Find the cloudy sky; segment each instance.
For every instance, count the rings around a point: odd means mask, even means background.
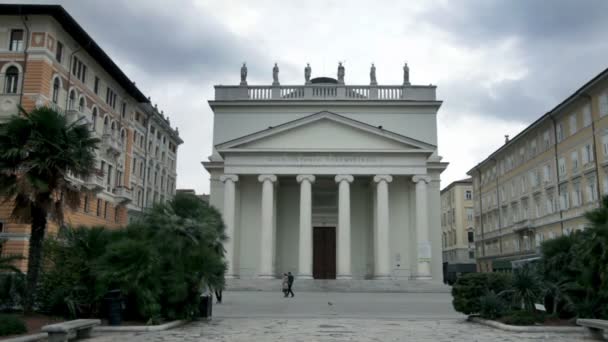
[[[402,77],[401,65],[408,61],[413,84],[438,84],[438,97],[444,102],[438,116],[439,152],[450,165],[442,177],[442,187],[465,176],[467,171],[503,143],[505,133],[513,136],[608,66],[608,19],[608,0],[513,0],[495,1],[487,0],[329,1],[143,0],[66,0],[50,2],[62,4],[153,102],[170,115],[185,142],[178,151],[178,188],[192,188],[205,193],[209,190],[208,175],[200,163],[211,153],[212,113],[206,102],[213,97],[213,84],[238,84],[240,63],[247,60],[250,84],[270,84],[273,62],[279,63],[282,84],[302,84],[304,63],[310,62],[315,76],[335,76],[338,61],[345,61],[347,84],[369,84],[369,64],[375,62],[379,84],[400,84]]]

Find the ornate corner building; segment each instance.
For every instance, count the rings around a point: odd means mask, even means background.
[[[122,227],[145,208],[171,198],[175,194],[177,150],[182,141],[177,130],[172,128],[168,117],[154,106],[116,64],[60,5],[0,5],[0,121],[18,113],[19,104],[27,111],[42,106],[49,106],[64,114],[72,122],[79,120],[86,122],[101,142],[97,151],[97,172],[88,179],[70,177],[69,181],[76,186],[87,190],[83,195],[80,208],[76,210],[66,209],[66,225],[101,225],[112,228]],[[18,224],[10,220],[12,205],[6,204],[0,207],[0,237],[8,240],[1,254],[27,254],[30,225]],[[50,223],[49,232],[57,232],[57,226]],[[25,269],[26,260],[20,266]]]

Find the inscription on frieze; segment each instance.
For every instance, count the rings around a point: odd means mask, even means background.
[[[377,158],[372,156],[355,156],[327,154],[317,154],[313,155],[309,154],[285,154],[287,155],[270,156],[266,157],[266,162],[274,164],[305,165],[358,165],[373,164],[378,162]]]

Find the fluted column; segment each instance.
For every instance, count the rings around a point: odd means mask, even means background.
[[[429,236],[428,213],[427,185],[430,181],[430,177],[425,175],[417,175],[412,178],[412,180],[416,185],[415,191],[416,199],[416,229],[418,249],[417,252],[417,262],[416,279],[431,279],[431,271],[430,267],[431,257],[431,245]]]
[[[352,183],[354,179],[353,175],[338,175],[334,178],[339,187],[338,221],[337,244],[337,279],[351,279],[352,275],[351,266],[351,222],[350,199],[350,183]]]
[[[312,251],[313,247],[312,242],[312,184],[315,180],[315,175],[298,175],[296,178],[297,182],[300,183],[300,197],[299,246],[299,260],[298,279],[312,279]]]
[[[224,193],[223,216],[224,223],[226,228],[225,232],[228,238],[224,243],[224,247],[226,251],[225,257],[228,265],[226,276],[228,278],[232,278],[235,276],[234,263],[234,253],[236,209],[235,184],[238,180],[238,175],[220,175],[220,181],[224,183]]]
[[[379,279],[388,279],[390,274],[390,227],[389,204],[389,194],[388,185],[392,180],[392,176],[388,175],[377,175],[373,178],[376,183],[377,198],[376,202],[377,206],[376,211],[376,227],[375,256],[374,278]]]
[[[262,183],[261,217],[261,236],[260,253],[259,278],[274,278],[275,276],[273,260],[274,250],[274,205],[274,184],[277,179],[276,175],[263,174],[258,177],[258,181]]]

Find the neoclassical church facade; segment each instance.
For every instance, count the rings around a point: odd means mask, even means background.
[[[264,86],[248,85],[247,68],[243,64],[239,86],[215,86],[215,99],[209,102],[214,114],[213,150],[209,160],[202,163],[210,175],[210,203],[222,212],[229,238],[225,245],[228,263],[228,277],[244,279],[273,279],[290,270],[299,279],[378,279],[403,280],[420,279],[442,282],[440,207],[440,174],[447,166],[437,152],[437,112],[442,103],[436,99],[436,86],[410,85],[408,65],[403,68],[403,85],[378,86],[372,64],[369,85],[345,85],[345,67],[339,64],[337,79],[323,77],[311,79],[311,68],[307,65],[303,85],[280,85],[278,66],[273,68],[273,84]]]

